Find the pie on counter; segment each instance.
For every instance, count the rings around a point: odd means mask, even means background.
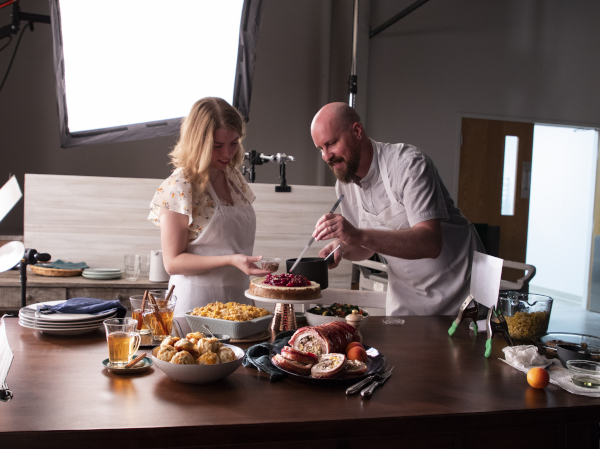
[[[321,289],[319,284],[311,281],[302,276],[285,273],[277,275],[268,275],[265,277],[256,278],[251,281],[249,289],[249,293],[256,296],[274,299],[293,300],[306,300],[319,298],[321,294]]]

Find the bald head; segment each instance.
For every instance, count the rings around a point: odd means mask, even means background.
[[[311,133],[313,133],[316,128],[321,128],[336,129],[337,131],[346,130],[352,127],[356,123],[360,123],[360,117],[353,108],[342,102],[336,102],[325,105],[315,116],[311,125]]]
[[[311,134],[315,145],[321,152],[323,159],[333,171],[338,180],[345,183],[350,182],[365,175],[371,163],[372,149],[370,141],[367,137],[364,128],[360,122],[360,118],[356,111],[345,103],[338,102],[325,105],[315,116],[311,125]]]

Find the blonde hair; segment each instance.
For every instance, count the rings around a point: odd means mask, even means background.
[[[226,128],[239,134],[240,140],[237,152],[228,164],[228,168],[236,168],[243,162],[244,150],[242,143],[245,136],[245,123],[239,111],[221,98],[207,97],[199,100],[193,105],[188,116],[183,119],[178,143],[170,154],[171,164],[176,168],[183,168],[186,179],[190,182],[199,184],[201,191],[205,189],[209,181],[209,171],[214,143],[213,138],[214,131],[219,128]]]

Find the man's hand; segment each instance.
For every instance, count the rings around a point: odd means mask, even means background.
[[[337,240],[329,244],[322,249],[319,253],[319,257],[326,258],[338,245],[342,245],[333,255],[331,258],[333,258],[333,262],[328,265],[328,269],[332,269],[337,267],[342,260],[343,252],[343,245],[341,241]]]
[[[361,233],[362,231],[356,228],[341,215],[339,214],[326,214],[320,218],[316,225],[315,230],[312,234],[316,241],[325,240],[336,238],[338,239],[346,245],[353,246],[360,246]]]
[[[248,256],[241,254],[236,254],[231,256],[232,257],[231,264],[243,272],[248,275],[263,276],[267,275],[271,273],[270,271],[261,270],[255,263],[262,259],[262,256]]]

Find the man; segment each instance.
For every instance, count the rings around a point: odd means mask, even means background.
[[[323,107],[312,120],[311,133],[314,143],[337,178],[336,193],[345,197],[341,204],[341,214],[326,214],[317,223],[313,235],[316,240],[336,239],[320,251],[319,257],[325,257],[341,243],[341,247],[334,255],[334,262],[329,268],[336,268],[342,257],[348,260],[365,260],[376,252],[385,256],[388,263],[388,291],[386,303],[386,315],[450,315],[456,313],[461,303],[469,293],[472,259],[474,250],[483,252],[483,247],[473,227],[454,204],[431,159],[416,147],[405,144],[391,144],[375,142],[368,137],[357,113],[345,103],[332,103]]]

